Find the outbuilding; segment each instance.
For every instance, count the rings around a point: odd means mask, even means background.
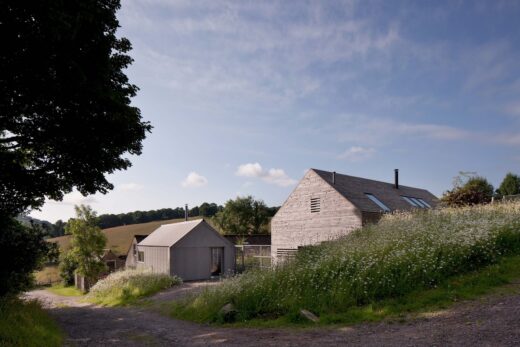
[[[202,219],[191,221],[162,225],[137,245],[137,268],[143,268],[150,269],[155,272],[178,276],[184,280],[200,280],[235,272],[235,246],[217,231]]]

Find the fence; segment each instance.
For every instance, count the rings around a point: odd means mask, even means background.
[[[271,268],[271,245],[236,245],[236,268],[238,273],[244,272],[244,271],[252,269],[256,269]]]

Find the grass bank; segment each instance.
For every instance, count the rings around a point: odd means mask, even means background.
[[[159,274],[141,270],[126,270],[113,273],[95,284],[87,295],[86,300],[93,303],[108,306],[119,306],[133,303],[141,298],[154,294],[159,291],[174,286],[183,282],[177,277],[172,277],[165,274]]]
[[[307,309],[318,315],[322,324],[339,323],[353,323],[366,320],[376,320],[406,312],[417,312],[439,308],[458,298],[463,299],[486,292],[520,275],[517,271],[519,263],[520,247],[520,203],[501,204],[455,209],[446,209],[397,214],[385,216],[379,224],[365,227],[339,240],[307,248],[299,253],[295,259],[272,270],[250,272],[230,280],[218,287],[210,289],[199,295],[174,304],[171,311],[173,316],[200,322],[222,322],[218,311],[226,304],[231,302],[237,311],[236,321],[259,325],[297,324],[301,321],[299,313],[300,309]]]
[[[62,346],[63,340],[63,334],[57,325],[41,307],[39,303],[35,301],[26,302],[19,300],[14,300],[4,301],[0,300],[0,346],[24,347],[41,346]]]
[[[48,291],[57,295],[64,296],[82,296],[83,294],[80,290],[73,286],[66,286],[62,284],[57,284],[50,287],[44,288]]]

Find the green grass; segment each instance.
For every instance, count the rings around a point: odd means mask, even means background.
[[[113,273],[96,283],[91,289],[86,297],[86,301],[106,306],[122,306],[135,303],[141,298],[152,295],[161,290],[166,289],[175,285],[182,283],[181,279],[177,277],[172,277],[168,275],[153,273],[149,271],[139,270],[126,270]]]
[[[62,284],[57,284],[50,287],[47,287],[46,290],[57,295],[64,296],[82,296],[83,294],[80,290],[73,286],[65,286]]]
[[[480,271],[508,271],[507,259],[519,260],[514,256],[520,255],[520,203],[508,203],[457,209],[447,209],[388,215],[377,225],[367,226],[338,240],[307,248],[299,252],[295,260],[266,271],[252,271],[227,281],[218,287],[209,289],[198,295],[172,305],[172,316],[202,322],[223,322],[218,310],[227,303],[232,303],[237,309],[236,321],[254,324],[281,325],[300,322],[299,309],[307,309],[320,316],[323,324],[342,323],[381,319],[407,310],[416,311],[426,307],[431,308],[449,302],[451,289],[456,284],[449,281],[457,279],[463,284],[455,294],[463,298],[469,295],[508,282],[499,276],[486,276]],[[430,300],[433,306],[427,305]]]
[[[18,300],[12,300],[8,301],[0,301],[0,346],[22,347],[43,346],[53,347],[54,346],[61,346],[63,342],[63,333],[56,324],[41,307],[39,303],[35,301],[25,302]]]

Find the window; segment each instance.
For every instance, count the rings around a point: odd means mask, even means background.
[[[418,205],[408,197],[404,196],[401,197],[412,206],[415,207],[421,207]]]
[[[280,248],[278,249],[277,250],[277,260],[281,262],[283,262],[294,258],[295,257],[298,250],[299,249],[290,249],[284,248]]]
[[[421,208],[427,208],[427,206],[422,204],[419,200],[413,197],[409,198]]]
[[[310,209],[311,213],[315,213],[320,212],[320,198],[311,198],[310,201]]]
[[[138,251],[138,262],[144,262],[144,252],[142,251]]]
[[[419,198],[418,200],[422,203],[428,208],[431,208],[431,205],[427,203],[427,202],[422,199]]]
[[[382,210],[386,212],[390,212],[391,210],[383,203],[376,197],[373,194],[367,193],[364,194],[373,202],[379,206]]]

